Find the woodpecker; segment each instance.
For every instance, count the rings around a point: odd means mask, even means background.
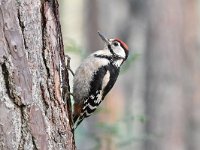
[[[103,100],[110,90],[111,90],[117,79],[120,71],[121,66],[127,58],[129,53],[128,47],[124,42],[117,38],[113,39],[109,39],[104,36],[99,32],[98,33],[101,38],[105,43],[105,46],[103,50],[99,50],[93,53],[86,58],[81,64],[76,71],[74,76],[73,85],[73,92],[74,102],[73,107],[74,105],[73,120],[74,124],[73,128],[76,129],[78,125],[82,122],[83,119],[89,117],[96,109]]]

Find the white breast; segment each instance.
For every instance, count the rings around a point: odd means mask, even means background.
[[[91,54],[87,59],[83,61],[83,62],[78,68],[75,73],[74,79],[73,92],[74,98],[76,102],[82,100],[82,98],[88,96],[90,88],[90,83],[92,79],[94,74],[99,68],[103,66],[108,65],[109,61],[109,60],[96,57],[94,57],[94,54]]]

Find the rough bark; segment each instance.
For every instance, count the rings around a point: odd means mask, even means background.
[[[31,150],[32,149],[39,149],[43,150],[48,149],[74,149],[73,136],[70,125],[70,117],[71,115],[69,103],[69,94],[68,75],[64,63],[64,52],[60,27],[58,11],[58,5],[57,0],[44,1],[38,0],[1,0],[0,3],[0,84],[0,149],[12,150],[19,149]]]

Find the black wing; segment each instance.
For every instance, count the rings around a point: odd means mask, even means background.
[[[117,79],[119,74],[120,68],[118,68],[112,64],[110,64],[107,66],[107,70],[109,70],[110,75],[110,79],[106,87],[104,88],[103,95],[102,99],[104,99],[104,98],[112,88],[114,85]]]
[[[102,101],[107,94],[111,89],[116,81],[119,73],[119,69],[114,66],[111,64],[107,65],[109,66],[104,66],[100,68],[99,69],[94,75],[92,80],[90,84],[91,86],[90,93],[89,91],[89,96],[84,98],[84,103],[82,108],[81,113],[75,116],[74,117],[75,128],[81,123],[83,119],[88,117],[95,111],[97,107]],[[104,89],[102,89],[103,80],[107,72],[108,71],[109,71],[110,77],[109,81]],[[97,101],[97,100],[100,95],[101,94],[101,100]]]

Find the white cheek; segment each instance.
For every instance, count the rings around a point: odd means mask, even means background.
[[[126,54],[125,55],[124,49],[118,46],[119,47],[115,47],[113,48],[114,52],[115,53],[120,56],[124,58],[125,58]]]

